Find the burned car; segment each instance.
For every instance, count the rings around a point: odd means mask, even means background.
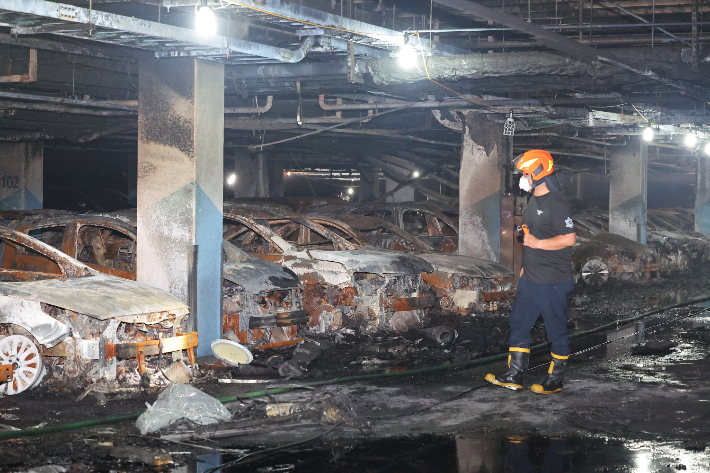
[[[317,205],[305,207],[300,210],[306,214],[313,214],[333,216],[348,214],[367,216],[384,220],[410,233],[426,244],[443,253],[457,253],[459,228],[458,221],[458,209],[447,209],[440,205],[424,201],[426,202],[378,203],[356,203],[348,205]]]
[[[388,222],[376,218],[356,215],[342,215],[337,218],[311,215],[311,219],[345,238],[363,245],[367,244],[377,247],[413,253],[431,264],[435,270],[431,273],[422,273],[422,278],[433,286],[439,298],[439,304],[443,310],[465,315],[472,311],[495,310],[501,301],[507,301],[512,293],[510,284],[503,281],[513,273],[510,269],[497,263],[473,257],[438,253],[431,247],[420,241],[414,236]]]
[[[608,229],[608,212],[606,223],[595,213],[592,212],[573,216],[577,238],[572,258],[573,262],[573,272],[577,281],[581,280],[589,286],[600,286],[606,283],[610,278],[619,281],[639,281],[655,278],[663,268],[663,263],[658,257],[653,248],[618,235],[608,233],[602,229]]]
[[[180,360],[185,349],[190,360],[194,362],[193,350],[197,343],[197,332],[187,332],[188,307],[178,299],[163,291],[146,285],[101,273],[62,253],[51,246],[10,228],[0,226],[0,306],[0,372],[4,381],[0,388],[1,394],[16,394],[35,386],[51,371],[51,383],[75,385],[82,381],[95,381],[101,378],[112,380],[127,371],[145,372],[146,356],[174,353]]]
[[[223,248],[223,334],[240,342],[264,348],[298,342],[298,325],[308,322],[308,315],[302,305],[300,284],[294,273],[278,265],[257,259],[226,243]],[[13,222],[12,226],[62,251],[95,270],[127,279],[136,280],[136,213],[133,209],[109,214],[76,214],[52,211],[36,211]],[[12,212],[0,212],[0,218],[11,219]]]
[[[295,273],[287,268],[249,255],[225,240],[223,246],[224,261],[223,270],[223,333],[226,338],[232,338],[231,331],[239,342],[258,346],[262,349],[278,346],[292,345],[302,340],[298,335],[298,326],[308,322],[309,314],[303,307],[301,296],[302,287]]]
[[[627,239],[608,234],[609,224],[609,212],[600,210],[585,210],[574,216],[580,244],[590,241],[597,241],[596,246],[604,245],[621,246],[624,251],[605,251],[615,258],[610,264],[604,261],[605,257],[600,255],[591,258],[587,249],[575,256],[575,268],[579,268],[583,280],[589,280],[591,285],[602,285],[610,276],[625,280],[649,279],[657,275],[670,276],[679,271],[687,270],[691,265],[702,263],[710,259],[710,237],[694,231],[694,217],[691,211],[686,209],[672,210],[657,210],[647,210],[647,245],[642,245]],[[627,256],[620,256],[622,252]]]
[[[350,242],[304,216],[291,212],[254,205],[229,205],[224,209],[224,238],[254,256],[281,264],[293,270],[298,276],[304,287],[303,301],[305,307],[311,314],[310,326],[322,331],[336,329],[346,324],[362,326],[367,330],[383,329],[404,330],[422,320],[424,309],[437,305],[437,298],[432,287],[420,277],[422,272],[429,273],[433,271],[432,265],[417,257],[382,249],[368,248],[354,242]]]

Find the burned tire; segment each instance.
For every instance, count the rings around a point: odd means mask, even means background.
[[[28,338],[22,335],[11,335],[0,340],[0,364],[9,364],[13,365],[13,379],[0,385],[0,394],[7,395],[11,395],[18,394],[39,384],[46,372],[37,346]]]
[[[607,282],[610,274],[608,267],[604,262],[598,259],[591,259],[584,264],[581,271],[583,281],[590,286],[598,287]]]

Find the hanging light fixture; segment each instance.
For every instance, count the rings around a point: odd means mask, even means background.
[[[698,137],[693,132],[686,134],[684,142],[687,147],[692,148],[696,146],[698,141]]]
[[[515,126],[515,122],[513,118],[513,112],[511,111],[509,116],[506,120],[504,124],[503,135],[506,136],[514,136]]]
[[[195,25],[198,35],[203,36],[214,36],[217,31],[217,27],[216,18],[213,11],[206,5],[206,0],[203,0],[195,6]]]
[[[400,48],[398,62],[400,66],[404,69],[410,69],[415,66],[418,54],[417,52],[409,42],[409,38],[406,34],[404,37],[404,45]]]
[[[649,126],[644,129],[642,134],[643,140],[649,142],[653,140],[654,136],[654,130]]]

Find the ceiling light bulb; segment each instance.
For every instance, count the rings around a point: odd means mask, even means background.
[[[399,51],[399,66],[405,69],[409,69],[415,66],[418,54],[414,48],[408,43],[402,46]]]
[[[643,130],[643,132],[642,136],[644,141],[652,141],[654,136],[654,132],[652,128],[648,127]]]
[[[291,171],[288,171],[287,174],[287,176],[291,176],[292,172],[291,174]]]
[[[704,150],[705,154],[710,155],[710,142],[709,142],[705,145]]]
[[[354,189],[352,188],[348,188],[347,193],[351,195],[354,193]]]
[[[698,139],[696,135],[692,133],[688,133],[685,137],[685,145],[692,148],[696,146]]]
[[[211,9],[203,5],[196,11],[196,19],[195,24],[198,35],[203,36],[214,36],[217,31],[216,17]]]
[[[228,178],[227,180],[227,184],[231,186],[232,185],[236,182],[237,177],[236,174],[232,173]]]

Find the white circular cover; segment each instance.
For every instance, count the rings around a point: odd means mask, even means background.
[[[232,365],[243,365],[251,363],[253,359],[252,353],[244,346],[234,341],[223,339],[219,339],[211,342],[211,349],[216,357]]]

